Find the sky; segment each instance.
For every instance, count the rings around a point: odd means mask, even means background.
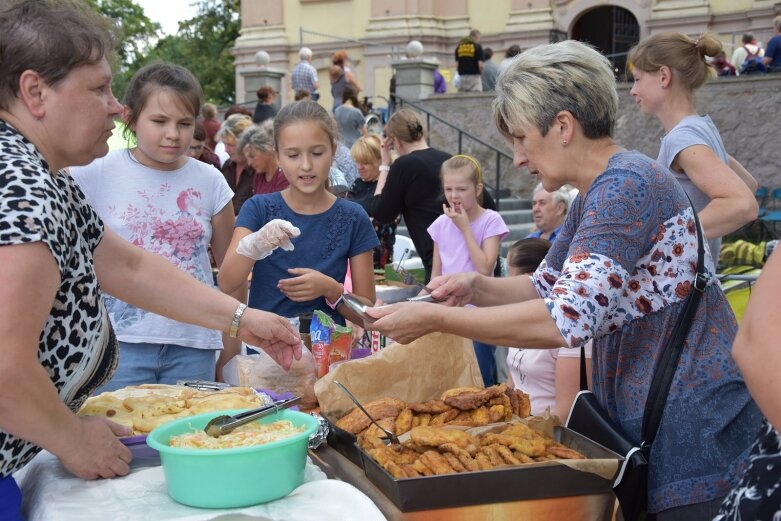
[[[139,5],[144,9],[146,16],[154,22],[158,22],[162,27],[163,32],[167,35],[175,34],[178,28],[178,22],[192,18],[196,14],[197,10],[195,6],[190,6],[197,0],[135,0],[135,3]]]

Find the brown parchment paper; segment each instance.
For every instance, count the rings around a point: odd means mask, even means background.
[[[368,357],[343,363],[316,382],[314,388],[322,413],[331,418],[339,418],[355,406],[332,381],[337,380],[343,384],[363,403],[386,397],[390,397],[409,402],[421,402],[439,398],[444,390],[459,387],[484,387],[471,340],[457,336],[440,333],[431,333],[407,345],[393,344]]]

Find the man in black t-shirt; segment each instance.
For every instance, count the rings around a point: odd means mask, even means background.
[[[460,80],[458,87],[459,92],[482,92],[482,84],[481,75],[483,71],[484,60],[482,47],[479,44],[481,33],[475,29],[470,32],[469,36],[462,38],[459,43],[455,51],[455,57],[457,64],[457,70]]]

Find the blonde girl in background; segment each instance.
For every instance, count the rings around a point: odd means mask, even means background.
[[[352,292],[370,305],[376,300],[372,264],[372,252],[378,241],[366,212],[357,204],[335,196],[328,190],[329,171],[336,148],[337,129],[334,118],[316,102],[298,101],[283,107],[274,120],[275,145],[279,164],[290,186],[280,192],[253,196],[241,208],[228,252],[218,276],[219,285],[225,291],[232,292],[246,282],[248,275],[252,272],[248,306],[292,317],[318,309],[332,316],[337,323],[344,325],[344,316],[357,323],[363,322],[348,311],[341,298],[349,260],[352,277]]]
[[[356,165],[360,177],[355,180],[346,197],[362,206],[371,218],[371,210],[372,202],[380,174],[379,168],[381,160],[381,137],[375,134],[370,134],[358,139],[351,148],[350,154]],[[372,224],[381,244],[374,250],[373,265],[375,270],[383,270],[385,265],[393,261],[392,255],[395,242],[396,221],[389,223],[381,223],[372,218]]]
[[[508,235],[509,231],[500,214],[482,207],[484,185],[480,165],[473,157],[465,155],[455,155],[443,163],[440,175],[446,202],[443,206],[443,215],[439,217],[429,226],[428,231],[434,242],[432,272],[432,278],[462,272],[474,272],[488,276],[493,273],[498,257],[502,239]],[[474,341],[475,351],[485,386],[496,384],[496,363],[494,358],[495,346]]]
[[[84,167],[72,167],[70,172],[106,225],[137,246],[161,256],[202,282],[214,285],[208,250],[211,246],[217,265],[221,262],[230,241],[234,219],[231,201],[233,193],[217,169],[187,156],[200,106],[202,92],[198,81],[188,70],[178,65],[159,63],[142,67],[132,79],[124,98],[124,116],[127,132],[134,134],[138,145],[134,148],[114,151]],[[217,369],[215,351],[223,349],[223,342],[219,332],[169,319],[106,295],[107,307],[119,341],[120,359],[116,373],[102,391],[146,383],[173,384],[182,379],[214,380]],[[220,357],[220,368],[235,351]]]
[[[657,161],[668,167],[691,199],[704,229],[715,267],[719,256],[721,237],[755,220],[758,213],[758,207],[754,194],[758,185],[749,172],[727,152],[718,130],[709,116],[698,114],[694,103],[694,92],[716,73],[704,58],[716,56],[722,49],[721,42],[711,33],[706,33],[695,40],[681,33],[666,32],[654,35],[638,44],[630,53],[629,58],[633,68],[634,82],[631,92],[642,112],[658,119],[666,132],[662,139]]]

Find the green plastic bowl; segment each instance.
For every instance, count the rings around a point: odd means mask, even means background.
[[[304,431],[291,437],[257,446],[226,449],[196,449],[169,447],[170,437],[203,428],[211,419],[222,414],[234,414],[239,410],[226,411],[216,411],[179,419],[156,428],[147,436],[147,444],[159,452],[169,494],[175,501],[189,506],[205,508],[236,508],[268,502],[286,496],[303,483],[309,437],[317,428],[317,422],[311,415],[289,410],[284,410],[257,420],[264,424],[280,420],[289,420],[296,426],[304,425]]]

